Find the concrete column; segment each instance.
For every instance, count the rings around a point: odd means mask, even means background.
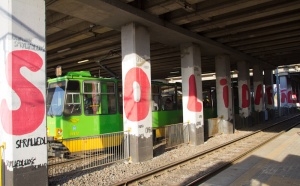
[[[204,123],[202,95],[202,91],[201,68],[201,57],[200,48],[198,45],[191,43],[181,44],[181,57],[182,79],[182,86],[183,94],[182,98],[183,104],[183,116],[184,128],[189,127],[189,135],[190,144],[195,145],[199,145],[204,143]],[[188,136],[185,132],[185,142],[187,142]]]
[[[265,70],[264,73],[265,91],[265,105],[267,113],[268,119],[274,119],[275,115],[274,106],[274,100],[273,81],[273,70]]]
[[[245,61],[241,61],[237,63],[238,71],[238,87],[239,107],[239,114],[236,121],[236,128],[239,128],[248,127],[252,125],[251,114],[251,105],[250,88],[250,84],[249,67],[249,63]]]
[[[263,80],[263,72],[262,68],[258,65],[254,65],[253,68],[253,82],[254,100],[254,114],[253,112],[254,118],[254,124],[264,122],[265,120],[265,108],[264,103]]]
[[[217,100],[217,110],[218,116],[220,119],[220,123],[219,121],[220,127],[220,132],[225,133],[233,133],[234,131],[233,120],[233,116],[232,95],[231,83],[230,70],[230,59],[228,55],[220,55],[215,57],[216,82]]]
[[[46,131],[45,108],[45,89],[46,81],[45,42],[45,0],[14,0],[12,1],[0,1],[0,21],[2,26],[0,30],[0,85],[1,89],[0,98],[0,145],[5,145],[5,149],[0,149],[3,153],[2,160],[2,170],[0,175],[1,185],[10,186],[19,186],[48,185],[47,162],[47,146]]]
[[[123,93],[123,112],[124,129],[125,131],[129,130],[130,146],[130,155],[133,162],[142,162],[153,158],[152,126],[151,89],[151,76],[150,53],[150,36],[148,30],[144,27],[135,23],[130,23],[123,26],[121,30],[122,52],[122,71]]]

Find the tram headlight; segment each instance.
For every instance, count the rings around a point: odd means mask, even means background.
[[[57,136],[61,136],[63,131],[61,130],[63,129],[60,128],[56,129],[56,132]]]

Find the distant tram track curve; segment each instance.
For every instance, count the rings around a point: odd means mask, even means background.
[[[164,185],[196,185],[201,183],[232,164],[234,162],[256,149],[272,140],[283,133],[289,130],[300,123],[300,114],[290,118],[276,123],[263,129],[251,133],[218,146],[170,164],[158,168],[145,173],[140,174],[113,184],[114,185]]]

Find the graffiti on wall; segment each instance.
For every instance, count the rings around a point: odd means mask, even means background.
[[[187,107],[189,111],[196,112],[201,112],[203,108],[202,102],[198,100],[197,95],[197,91],[195,75],[191,75],[189,78],[189,88],[188,86],[189,91],[188,102]]]
[[[250,93],[249,88],[247,84],[243,84],[242,87],[242,108],[248,108],[250,105]]]
[[[1,113],[1,122],[4,129],[6,133],[14,135],[22,135],[30,133],[37,129],[42,123],[44,118],[45,113],[44,102],[44,98],[42,92],[22,75],[19,70],[23,67],[26,67],[30,70],[34,72],[40,70],[43,64],[42,58],[36,53],[31,51],[25,50],[16,50],[9,53],[7,58],[6,73],[7,82],[14,92],[19,96],[20,100],[20,107],[15,110],[10,110],[6,101],[7,100],[2,100],[0,109]]]
[[[146,118],[149,112],[150,106],[150,89],[151,89],[149,80],[148,79],[147,74],[140,68],[135,67],[135,68],[130,69],[127,73],[125,77],[124,84],[124,112],[126,116],[126,118],[130,120],[131,121],[138,121],[142,120]]]
[[[228,83],[226,78],[222,78],[219,82],[222,87],[223,85],[223,90],[222,88],[223,92],[222,90],[223,94],[222,94],[223,96],[223,101],[225,108],[228,108],[229,106],[229,88],[227,83]]]
[[[16,140],[16,148],[19,149],[17,148],[22,148],[34,146],[46,145],[47,144],[46,137],[35,137],[37,138],[32,138],[22,139]]]
[[[283,90],[281,90],[281,96],[280,94],[281,98],[281,102],[282,104],[286,103],[291,104],[296,102],[296,99],[293,98],[293,94],[292,90],[281,89]]]
[[[31,157],[33,158],[19,160],[7,161],[6,162],[6,166],[13,168],[17,168],[29,166],[34,165],[36,159],[35,157]]]
[[[273,98],[273,88],[270,84],[270,86],[266,86],[265,92],[266,94],[266,104],[272,106],[273,106],[274,101]]]
[[[256,105],[260,105],[263,97],[263,86],[262,84],[258,84],[255,91],[254,104]]]

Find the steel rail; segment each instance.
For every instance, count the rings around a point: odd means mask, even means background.
[[[255,150],[266,144],[276,138],[292,128],[300,124],[300,121],[299,121],[286,129],[286,131],[282,131],[276,134],[267,140],[254,147],[234,158],[225,164],[220,166],[220,167],[215,169],[207,174],[203,176],[199,177],[196,179],[188,183],[185,183],[186,186],[191,186],[197,184],[199,184],[210,178],[218,173],[228,167],[232,164],[245,156],[249,154]]]
[[[269,126],[265,127],[264,128],[245,135],[225,143],[209,149],[193,155],[184,159],[180,160],[147,172],[131,177],[128,179],[117,182],[111,185],[130,185],[136,183],[142,182],[146,180],[148,180],[157,175],[161,175],[162,173],[160,172],[165,172],[177,166],[186,162],[188,162],[194,159],[214,151],[223,147],[228,146],[228,145],[236,142],[253,135],[264,131],[280,124],[291,120],[296,118],[300,116],[300,115],[296,115],[294,116],[277,122]],[[185,185],[192,185],[201,181],[202,180],[209,178],[209,176],[226,167],[232,163],[227,163],[222,165],[213,171],[208,171],[210,172],[201,177],[188,183],[185,183]],[[256,148],[248,152],[243,153],[237,157],[236,157],[234,161],[236,161],[247,154],[248,153],[263,145],[264,144],[261,144],[253,148]],[[270,139],[266,140],[269,141],[273,139],[279,135],[283,133],[281,132],[275,136]],[[299,124],[299,123],[296,124],[292,126],[291,127],[291,128]]]

